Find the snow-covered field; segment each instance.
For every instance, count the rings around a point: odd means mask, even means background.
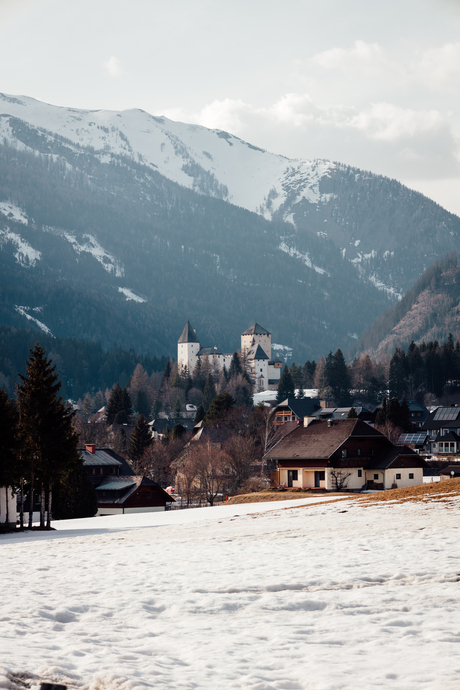
[[[449,690],[460,687],[460,496],[440,502],[366,505],[356,499],[302,507],[312,500],[285,503],[241,505],[55,523],[57,531],[0,537],[2,598],[0,612],[0,688],[15,687],[9,674],[36,674],[36,678],[99,690],[124,688],[292,690],[397,688],[403,690],[434,688]]]

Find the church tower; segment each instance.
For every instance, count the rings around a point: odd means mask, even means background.
[[[194,330],[189,321],[188,320],[178,341],[178,366],[179,372],[184,370],[186,368],[190,375],[192,374],[198,359],[197,355],[201,348],[201,346]]]

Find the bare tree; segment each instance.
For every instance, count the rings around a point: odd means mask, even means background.
[[[332,481],[333,489],[336,491],[340,491],[346,488],[349,478],[352,473],[344,469],[334,468],[330,468],[329,472]]]

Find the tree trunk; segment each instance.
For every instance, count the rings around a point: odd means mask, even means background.
[[[42,481],[41,488],[40,510],[40,529],[44,529],[45,525],[45,507],[46,495],[44,483]]]
[[[29,517],[29,521],[28,528],[32,530],[33,524],[33,518],[34,496],[34,474],[32,469],[30,480],[30,490]]]
[[[48,506],[47,519],[47,523],[46,525],[47,529],[50,529],[51,518],[52,500],[52,490],[51,485],[50,483],[48,490]]]
[[[24,482],[23,478],[21,478],[20,485],[20,529],[23,530],[24,526]]]
[[[8,504],[9,502],[8,487],[5,487],[6,501],[6,519],[5,517],[6,523],[5,521],[6,528],[8,528],[9,518],[9,508]]]

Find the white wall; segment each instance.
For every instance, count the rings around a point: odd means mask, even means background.
[[[11,489],[6,490],[6,487],[0,487],[0,524],[6,524],[7,502],[8,499],[8,520],[9,524],[16,524],[17,515],[16,504],[16,494],[12,494]]]

